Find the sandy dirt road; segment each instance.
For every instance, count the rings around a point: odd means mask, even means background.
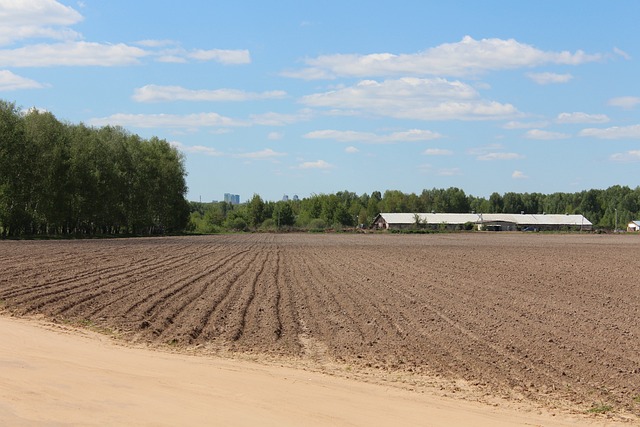
[[[154,426],[205,425],[234,426],[491,426],[613,426],[618,424],[601,418],[588,419],[547,412],[523,412],[512,407],[506,402],[496,407],[419,393],[301,370],[234,360],[173,354],[117,345],[104,336],[59,325],[0,316],[0,426],[81,426],[134,425]]]

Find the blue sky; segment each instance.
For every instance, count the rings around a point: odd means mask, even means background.
[[[426,188],[460,187],[468,194],[487,197],[493,192],[572,192],[615,185],[640,186],[640,25],[640,2],[634,0],[567,2],[541,0],[531,1],[245,1],[90,0],[76,1],[30,0],[0,0],[0,97],[26,109],[33,107],[53,112],[60,120],[97,126],[118,125],[144,137],[159,136],[184,152],[190,200],[222,200],[224,192],[239,194],[244,201],[256,193],[269,200],[347,190],[359,193],[391,189],[417,193]]]

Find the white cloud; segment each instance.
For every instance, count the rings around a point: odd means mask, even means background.
[[[177,149],[183,152],[195,154],[201,154],[214,157],[218,157],[224,154],[213,148],[199,145],[192,146],[188,146],[176,141],[173,141],[169,143]]]
[[[250,115],[250,121],[254,124],[266,126],[283,126],[311,119],[312,113],[309,109],[305,109],[293,114],[287,114],[271,112],[260,114],[254,114]]]
[[[269,132],[267,136],[267,139],[272,140],[279,140],[283,138],[284,134],[281,132]]]
[[[105,44],[80,41],[76,42],[71,41],[57,44],[40,44],[8,50],[0,50],[0,66],[17,67],[77,66],[118,66],[135,64],[149,53],[142,49],[124,44]]]
[[[580,50],[573,53],[565,51],[560,52],[544,51],[512,39],[505,40],[496,38],[476,40],[466,35],[460,42],[443,44],[414,54],[377,53],[365,55],[355,54],[339,54],[325,55],[305,60],[307,67],[301,71],[282,73],[287,76],[310,79],[315,78],[329,78],[337,76],[363,77],[368,76],[411,75],[422,76],[426,75],[467,76],[493,70],[513,69],[551,64],[577,65],[602,59],[601,54],[589,55]]]
[[[509,121],[505,125],[501,126],[505,129],[527,129],[544,127],[548,126],[549,123],[545,121],[531,122]]]
[[[580,136],[594,137],[602,139],[636,139],[640,138],[640,125],[631,125],[633,126],[620,127],[616,126],[602,129],[603,128],[588,128],[581,131]]]
[[[608,105],[622,108],[627,109],[631,109],[640,104],[640,97],[628,96],[620,97],[613,98],[608,101]]]
[[[640,150],[631,150],[624,153],[615,153],[610,156],[610,160],[616,162],[625,163],[640,162]]]
[[[323,130],[313,131],[303,135],[304,138],[313,139],[332,139],[341,142],[359,142],[377,144],[386,144],[402,142],[410,142],[430,140],[436,139],[442,137],[438,133],[427,130],[411,129],[411,130],[383,135],[370,132],[347,131],[331,130]]]
[[[546,131],[538,129],[533,129],[526,132],[525,137],[529,139],[544,140],[550,140],[565,139],[570,138],[571,135],[565,133],[557,132]]]
[[[286,153],[277,152],[269,148],[260,151],[240,154],[235,156],[241,158],[258,159],[268,159],[270,158],[286,156]]]
[[[39,0],[21,1],[1,0],[0,7],[0,45],[7,45],[19,40],[34,38],[42,38],[62,40],[71,40],[80,38],[79,34],[65,27],[82,21],[82,15],[72,8],[53,0]]]
[[[537,84],[542,85],[553,84],[566,83],[573,79],[573,76],[570,74],[559,74],[547,72],[542,73],[527,73],[526,75]]]
[[[422,154],[430,156],[445,156],[452,155],[453,151],[445,149],[434,148],[430,148],[422,152]]]
[[[526,179],[529,177],[522,172],[523,171],[516,170],[512,173],[512,178],[515,179]]]
[[[437,171],[437,175],[442,176],[453,176],[462,175],[461,169],[459,168],[442,168]]]
[[[300,70],[289,70],[281,72],[280,75],[284,77],[300,79],[307,80],[328,80],[335,79],[335,76],[324,70],[319,69],[315,68],[307,68]]]
[[[471,120],[503,119],[519,115],[517,109],[511,105],[482,99],[477,91],[470,86],[461,82],[442,79],[401,78],[379,82],[371,80],[364,80],[351,87],[345,87],[322,93],[313,94],[301,98],[301,102],[308,106],[330,108],[334,114],[339,110],[351,115],[354,110],[377,115],[406,119],[425,120],[448,120],[452,119]]]
[[[357,153],[360,151],[359,149],[353,146],[349,146],[345,148],[345,152],[348,153],[352,154]]]
[[[234,50],[212,49],[210,50],[192,50],[187,53],[188,58],[204,61],[210,61],[212,60],[226,65],[247,64],[251,62],[250,54],[248,50]]]
[[[609,117],[603,114],[589,114],[581,112],[575,112],[571,113],[560,113],[555,121],[558,123],[565,124],[588,123],[606,123],[610,121]]]
[[[9,91],[27,89],[39,89],[44,87],[44,85],[38,82],[15,74],[10,71],[6,70],[0,70],[0,91]]]
[[[616,47],[615,46],[613,50],[615,54],[616,54],[627,60],[631,60],[631,56],[626,52]]]
[[[136,43],[147,48],[158,50],[149,50],[149,54],[155,55],[157,61],[171,63],[185,63],[191,60],[200,61],[214,61],[226,65],[241,65],[251,63],[250,51],[243,49],[234,50],[216,49],[205,50],[201,49],[194,49],[188,50],[182,47],[177,43],[169,41],[156,41],[151,40]]]
[[[297,166],[298,169],[321,169],[325,170],[334,168],[334,166],[323,160],[316,160],[318,161],[310,162],[304,162]]]
[[[489,144],[489,145],[478,147],[472,148],[467,150],[467,154],[475,156],[477,160],[485,161],[502,160],[513,160],[524,159],[525,156],[515,153],[505,152],[503,151],[504,147],[500,144]]]
[[[159,102],[182,101],[242,101],[283,98],[287,93],[283,91],[269,91],[260,93],[250,92],[235,89],[199,90],[193,90],[184,88],[180,86],[169,86],[147,85],[140,88],[136,88],[132,97],[136,102]]]
[[[493,153],[488,153],[477,156],[477,160],[485,161],[502,160],[514,160],[523,159],[524,156],[516,153],[498,152],[491,152]]]
[[[129,114],[119,113],[106,117],[89,119],[88,124],[95,126],[117,125],[125,127],[152,128],[188,128],[211,127],[230,127],[247,126],[249,123],[222,116],[216,113],[200,113],[184,115],[162,114]]]
[[[145,40],[141,40],[133,43],[140,46],[154,48],[158,48],[172,46],[179,46],[179,42],[172,40],[166,40],[149,39]]]

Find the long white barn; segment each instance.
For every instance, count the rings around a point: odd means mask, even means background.
[[[374,220],[373,227],[379,229],[404,229],[419,226],[430,228],[437,228],[443,226],[450,229],[462,228],[467,224],[473,224],[478,230],[513,231],[526,229],[537,230],[558,230],[563,229],[592,230],[592,223],[582,215],[576,214],[504,214],[456,213],[379,213]]]

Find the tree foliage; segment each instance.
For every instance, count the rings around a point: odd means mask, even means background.
[[[52,113],[33,110],[23,113],[12,103],[0,101],[0,230],[3,236],[44,235],[147,234],[183,231],[189,220],[189,206],[185,198],[186,191],[185,172],[182,155],[166,141],[154,137],[146,140],[117,127],[98,128],[62,123]]]
[[[241,216],[250,230],[271,230],[287,228],[316,231],[327,228],[340,229],[363,225],[368,227],[379,212],[426,213],[430,212],[451,213],[465,213],[472,212],[483,213],[574,214],[582,214],[598,228],[614,229],[617,214],[618,227],[624,227],[628,221],[640,219],[640,187],[634,189],[624,186],[614,186],[604,190],[591,190],[575,193],[555,193],[546,195],[539,193],[492,193],[489,198],[466,195],[463,190],[453,187],[446,189],[425,189],[419,194],[411,193],[407,194],[397,190],[377,191],[360,195],[347,191],[341,191],[334,194],[317,194],[295,201],[264,201],[256,194],[248,203],[241,205],[231,205],[223,202],[206,204],[192,202],[192,228],[201,232],[237,230],[232,221]]]

